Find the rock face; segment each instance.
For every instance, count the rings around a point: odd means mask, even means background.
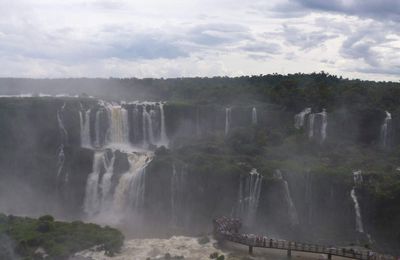
[[[311,150],[324,151],[336,144],[366,145],[373,149],[381,146],[382,131],[385,130],[385,151],[396,146],[396,114],[389,122],[386,112],[378,110],[352,111],[341,110],[333,111],[307,108],[293,119],[297,111],[285,111],[273,106],[233,106],[228,108],[214,105],[200,106],[157,102],[111,103],[89,98],[0,98],[0,135],[2,139],[0,149],[0,211],[15,214],[37,215],[46,212],[65,218],[78,218],[124,226],[127,231],[153,233],[167,232],[182,233],[201,232],[210,227],[211,219],[219,215],[235,215],[247,218],[248,228],[266,229],[271,235],[324,242],[329,241],[351,242],[360,238],[356,231],[354,197],[350,195],[353,185],[351,171],[342,176],[312,170],[294,169],[288,166],[264,164],[256,158],[251,158],[252,149],[246,147],[248,140],[254,140],[259,133],[268,133],[266,141],[278,146],[288,136],[294,136]],[[358,211],[363,217],[364,229],[378,241],[383,241],[391,226],[398,226],[400,198],[382,199],[367,188],[372,178],[357,188]],[[376,209],[384,209],[390,216],[386,222],[377,221]],[[235,150],[241,149],[242,154],[226,154],[225,147]],[[278,176],[272,174],[279,169],[283,172]],[[311,129],[314,137],[309,139]],[[256,175],[251,169],[257,168]]]

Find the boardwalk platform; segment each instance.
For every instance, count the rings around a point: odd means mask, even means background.
[[[268,248],[286,250],[289,257],[290,257],[293,251],[310,253],[323,254],[327,255],[328,259],[333,259],[333,256],[336,256],[353,259],[368,260],[396,260],[400,259],[389,255],[378,254],[378,253],[372,251],[330,247],[319,245],[275,239],[264,236],[249,234],[243,234],[239,232],[242,225],[240,220],[225,217],[221,217],[214,220],[214,236],[218,239],[216,240],[228,241],[248,246],[250,255],[253,253],[254,248]]]

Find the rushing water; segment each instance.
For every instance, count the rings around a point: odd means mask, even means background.
[[[321,128],[320,133],[321,131],[321,142],[324,142],[326,140],[327,134],[327,127],[328,121],[326,109],[322,109],[324,110],[318,115],[321,115],[322,119]]]
[[[240,179],[238,203],[238,214],[243,220],[245,225],[252,226],[254,223],[258,207],[262,184],[262,176],[258,173],[256,169],[252,169],[248,176]]]
[[[283,184],[284,187],[285,199],[286,202],[288,207],[288,213],[290,222],[293,226],[299,224],[298,214],[294,203],[292,198],[291,195],[288,183],[284,178],[280,170],[276,170],[275,175],[275,177],[281,180]]]
[[[315,118],[315,114],[310,114],[309,117],[309,127],[308,136],[310,139],[313,138],[314,134],[314,126]]]
[[[174,236],[168,239],[137,239],[127,240],[122,248],[121,253],[113,257],[109,257],[105,256],[103,251],[98,251],[86,250],[77,254],[78,256],[87,257],[87,259],[102,260],[124,260],[167,259],[163,257],[168,253],[172,257],[182,256],[187,260],[203,260],[210,259],[210,255],[215,252],[221,254],[225,253],[213,245],[217,242],[210,237],[210,242],[201,245],[196,237]]]
[[[294,123],[295,128],[299,129],[303,127],[304,125],[306,115],[307,115],[311,113],[311,108],[306,108],[298,114],[295,115],[295,125]]]
[[[363,180],[362,177],[362,173],[359,169],[358,171],[354,171],[353,174],[354,185],[350,193],[351,198],[354,204],[355,215],[356,231],[361,232],[359,233],[364,233],[364,229],[362,219],[361,211],[357,195],[356,194],[356,187],[362,184]]]
[[[254,106],[252,109],[252,123],[253,125],[257,125],[258,121],[257,112],[257,110]]]
[[[385,111],[386,115],[386,116],[383,123],[381,127],[381,142],[383,147],[385,148],[389,146],[388,137],[389,126],[392,119],[392,118],[391,114],[387,111]]]
[[[68,133],[65,127],[63,119],[63,115],[65,110],[66,103],[64,103],[62,107],[57,111],[57,117],[58,125],[62,142],[64,144],[66,144],[68,141]]]
[[[84,112],[82,111],[79,111],[80,121],[80,132],[81,146],[85,148],[89,148],[91,147],[90,128],[90,115],[91,111],[90,109]]]
[[[167,137],[165,123],[164,105],[163,103],[160,103],[160,114],[161,118],[160,141],[160,145],[164,145],[164,146],[168,147],[169,142]]]
[[[107,112],[109,122],[109,126],[107,138],[107,145],[129,144],[129,133],[128,118],[128,114],[126,109],[118,105],[109,105],[105,108],[107,108]]]
[[[100,173],[101,169],[104,164],[104,151],[95,151],[94,156],[92,170],[88,177],[86,187],[84,205],[84,212],[90,217],[94,216],[98,212],[100,203],[99,194],[99,183]]]

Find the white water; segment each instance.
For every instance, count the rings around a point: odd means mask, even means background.
[[[92,147],[91,146],[90,129],[90,114],[91,110],[89,109],[84,113],[81,111],[79,111],[80,121],[80,131],[81,147],[88,148]]]
[[[63,120],[63,114],[65,109],[66,103],[64,103],[62,107],[57,111],[57,118],[59,130],[60,130],[60,134],[62,139],[62,143],[65,144],[68,142],[68,134],[66,129],[65,128]]]
[[[134,154],[128,154],[128,160],[130,165],[130,169],[120,177],[118,184],[115,190],[113,202],[114,208],[117,212],[122,213],[132,210],[134,213],[138,213],[138,211],[143,205],[144,200],[145,184],[145,169],[151,159],[151,154]]]
[[[299,129],[303,127],[304,125],[305,120],[305,116],[311,113],[311,108],[306,108],[298,114],[295,115],[295,125],[294,123],[295,128]]]
[[[357,186],[361,185],[363,180],[362,177],[362,172],[359,170],[353,172],[353,177],[355,186],[352,189],[350,195],[352,200],[354,204],[355,215],[356,231],[361,232],[359,233],[364,233],[364,229],[362,219],[361,211],[360,207],[356,193],[356,186]]]
[[[168,147],[169,141],[166,132],[165,122],[164,105],[163,103],[160,103],[160,114],[161,118],[160,141],[160,145],[162,145],[166,147]]]
[[[101,190],[101,206],[102,210],[105,210],[110,207],[111,200],[112,194],[111,195],[112,178],[114,174],[115,153],[114,151],[111,151],[111,158],[108,157],[106,153],[104,156],[104,162],[105,172],[102,178],[100,186]]]
[[[230,130],[231,120],[231,108],[225,108],[225,135],[227,135],[228,134]]]
[[[107,145],[110,146],[121,144],[129,144],[129,134],[128,115],[127,110],[119,105],[113,105],[109,104],[106,106],[108,114],[109,126],[107,137]]]
[[[258,121],[257,115],[257,111],[255,107],[253,107],[252,110],[252,123],[253,125],[257,125]]]
[[[99,189],[99,184],[100,172],[104,163],[104,151],[95,151],[94,156],[92,170],[88,177],[86,185],[85,197],[84,204],[84,212],[90,217],[94,216],[98,212],[100,204]]]
[[[385,111],[386,115],[386,116],[383,123],[381,127],[381,142],[383,147],[386,148],[388,145],[388,130],[389,124],[392,119],[392,118],[391,114],[387,111]]]
[[[356,221],[356,230],[361,233],[364,233],[364,229],[363,228],[361,212],[357,196],[356,195],[355,188],[353,187],[352,191],[351,189],[351,194],[350,194],[354,204],[355,213]]]
[[[321,115],[322,117],[321,132],[321,143],[325,141],[327,136],[327,132],[326,131],[328,122],[326,109],[322,109],[324,110],[318,115]]]
[[[309,119],[309,129],[308,136],[310,139],[313,138],[314,134],[314,128],[315,114],[310,114]]]
[[[64,167],[65,159],[64,146],[65,145],[61,144],[58,149],[57,158],[58,158],[57,163],[57,179],[58,181],[60,177],[63,169]]]
[[[165,254],[168,253],[172,256],[183,256],[185,260],[204,260],[209,259],[210,254],[217,252],[220,254],[227,254],[213,246],[216,242],[214,239],[210,238],[210,242],[203,244],[199,244],[197,238],[180,236],[174,236],[168,239],[137,239],[127,240],[122,248],[121,253],[113,257],[109,257],[105,256],[103,251],[86,250],[75,255],[97,260],[127,260],[164,259]]]
[[[262,176],[258,173],[256,169],[252,169],[248,176],[246,176],[245,180],[240,179],[239,191],[238,206],[238,212],[239,216],[243,219],[245,225],[249,225],[250,226],[254,224],[255,219],[258,207],[262,184]]]
[[[280,170],[277,170],[275,174],[275,177],[279,179],[283,182],[284,185],[285,199],[287,203],[288,209],[289,218],[292,225],[298,225],[299,223],[298,214],[294,203],[291,196],[289,187],[288,182],[284,179],[282,174]]]
[[[95,122],[95,138],[94,145],[96,148],[100,148],[102,143],[100,139],[101,124],[100,123],[101,118],[102,110],[98,109],[100,110],[96,111]]]

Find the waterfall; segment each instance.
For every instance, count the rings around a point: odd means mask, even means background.
[[[326,130],[327,128],[327,114],[326,109],[323,109],[323,110],[320,114],[322,117],[321,132],[321,143],[324,142],[327,136]]]
[[[185,166],[180,169],[182,170],[178,171],[177,172],[176,166],[174,163],[172,167],[171,184],[171,223],[173,226],[177,226],[179,221],[182,221],[179,217],[182,212],[184,211],[185,193],[186,180],[187,176]]]
[[[65,109],[66,103],[64,103],[62,107],[57,111],[57,117],[58,125],[62,141],[63,145],[64,144],[68,142],[68,134],[66,129],[65,128],[63,120],[63,114]]]
[[[104,151],[95,151],[94,156],[92,170],[88,177],[86,185],[85,197],[84,204],[84,212],[90,216],[94,215],[98,212],[100,203],[99,195],[98,190],[99,192],[99,180],[102,167],[104,164]]]
[[[258,207],[262,184],[262,176],[258,173],[256,169],[252,169],[248,176],[247,175],[243,183],[243,178],[240,178],[238,205],[238,209],[237,210],[238,214],[243,220],[245,224],[250,226],[254,224],[255,219]]]
[[[104,164],[105,172],[102,178],[100,186],[102,194],[101,197],[101,205],[102,211],[110,206],[106,204],[110,202],[111,193],[112,179],[114,172],[115,152],[111,150],[111,158],[108,157],[107,154],[104,156]]]
[[[355,215],[356,231],[362,233],[364,233],[364,229],[363,227],[361,211],[360,207],[356,193],[356,186],[357,186],[361,185],[363,180],[362,177],[362,173],[359,169],[358,171],[354,171],[353,174],[354,185],[351,191],[350,195],[352,200],[354,204]]]
[[[95,137],[94,146],[98,148],[101,147],[101,143],[102,143],[100,139],[100,131],[101,123],[100,125],[101,115],[102,111],[101,110],[97,110],[99,111],[96,111],[95,122]]]
[[[322,112],[313,114],[309,114],[309,126],[308,135],[309,139],[313,138],[315,134],[315,129],[314,125],[316,116],[320,116],[321,118],[321,125],[317,133],[318,134],[319,133],[320,138],[320,142],[322,143],[326,140],[327,134],[327,127],[328,121],[326,109],[323,109]],[[302,119],[300,114],[302,113],[311,112],[311,110],[305,110],[299,114],[295,117],[296,119],[295,124],[296,128],[299,128]]]
[[[128,114],[126,109],[118,105],[107,105],[108,116],[109,126],[107,138],[108,144],[129,144],[129,133]]]
[[[160,141],[160,145],[163,145],[167,147],[169,142],[168,138],[166,134],[165,122],[164,105],[163,103],[160,103],[160,114],[161,118]]]
[[[252,110],[252,123],[253,125],[257,125],[258,121],[257,115],[257,111],[255,107],[253,107]]]
[[[291,196],[289,187],[288,182],[284,179],[282,174],[280,170],[276,170],[275,175],[276,178],[280,179],[283,183],[284,185],[285,199],[287,203],[288,207],[288,212],[290,221],[293,226],[299,224],[298,214],[294,203]]]
[[[117,212],[122,212],[128,209],[132,209],[134,213],[138,213],[144,202],[145,182],[145,171],[146,167],[152,158],[147,154],[137,154],[133,153],[128,155],[128,159],[130,167],[128,172],[124,173],[120,178],[114,194],[114,207]]]
[[[153,127],[153,119],[155,115],[155,111],[152,109],[151,108],[150,112],[146,113],[146,116],[148,128],[148,133],[149,141],[151,144],[155,144],[154,130]]]
[[[228,134],[230,130],[231,120],[231,108],[225,108],[225,135],[227,135]]]
[[[390,114],[387,110],[386,112],[385,110],[386,116],[383,123],[381,127],[381,141],[383,148],[389,147],[388,146],[388,128],[391,121],[392,120],[391,113]]]
[[[152,110],[149,112],[147,111],[145,105],[143,108],[142,120],[143,118],[142,126],[143,124],[143,148],[148,148],[148,145],[151,144],[155,144],[155,139],[153,129],[152,114],[154,117],[154,110]]]
[[[311,113],[311,108],[305,108],[304,110],[299,113],[295,115],[295,123],[294,125],[296,129],[299,129],[303,127],[304,125],[305,120],[305,116]]]
[[[60,133],[61,139],[61,143],[58,148],[57,151],[57,173],[56,177],[57,183],[60,179],[60,177],[64,167],[65,161],[64,145],[68,142],[68,134],[66,129],[65,128],[63,120],[63,114],[65,109],[66,103],[64,103],[61,108],[57,111],[57,116],[58,126]]]
[[[310,114],[309,119],[309,130],[308,135],[309,139],[313,138],[314,134],[314,128],[315,114]]]
[[[80,121],[80,131],[81,147],[88,148],[92,147],[91,146],[90,129],[90,114],[91,110],[89,108],[83,115],[83,111],[79,111]]]
[[[61,144],[58,149],[57,156],[58,160],[57,158],[57,181],[60,178],[62,171],[64,167],[65,159],[64,146],[65,145]]]

